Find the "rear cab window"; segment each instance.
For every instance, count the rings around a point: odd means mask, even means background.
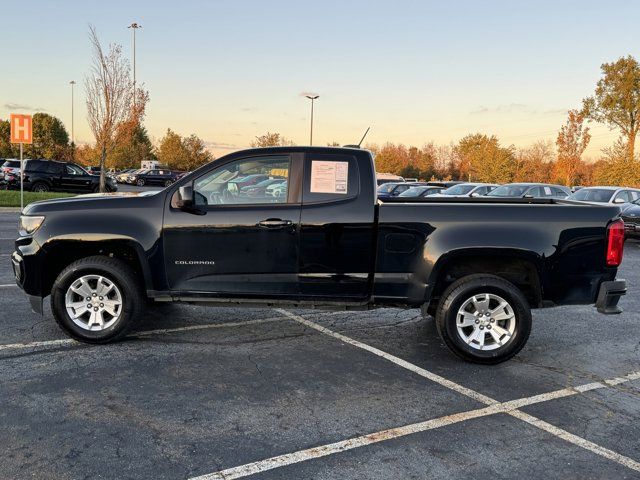
[[[305,157],[304,170],[303,193],[303,203],[307,204],[333,202],[354,199],[359,195],[360,183],[358,166],[356,156],[341,154],[310,154]]]

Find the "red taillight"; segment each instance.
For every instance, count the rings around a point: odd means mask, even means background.
[[[607,266],[617,267],[622,263],[625,235],[624,221],[620,220],[616,220],[610,224],[607,229],[607,243],[606,262]]]

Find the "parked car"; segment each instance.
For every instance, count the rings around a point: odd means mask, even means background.
[[[468,182],[462,181],[439,181],[435,180],[437,181],[430,181],[426,183],[429,185],[440,186],[445,188],[449,188],[456,185],[467,183]]]
[[[282,180],[281,182],[275,183],[269,186],[265,190],[265,196],[267,197],[282,198],[286,197],[288,191],[287,186],[287,180]]]
[[[377,186],[387,183],[399,183],[407,181],[403,177],[396,175],[388,173],[376,173],[376,178]]]
[[[554,185],[539,183],[512,183],[499,186],[485,195],[491,197],[514,198],[547,198],[564,199],[570,195],[570,191],[567,187],[559,185]]]
[[[628,204],[637,200],[640,198],[640,190],[631,188],[626,188],[610,186],[595,186],[593,187],[584,187],[569,196],[568,199],[573,200],[584,201],[592,203],[609,204]]]
[[[270,175],[266,174],[250,174],[252,175],[247,175],[236,178],[230,181],[230,191],[233,191],[234,188],[236,192],[240,192],[244,187],[255,185],[261,182],[270,178]]]
[[[132,185],[136,184],[137,176],[138,174],[142,174],[146,173],[149,169],[137,169],[130,172],[129,172],[126,178],[125,183]]]
[[[20,172],[20,160],[12,159],[5,159],[1,165],[2,176],[11,175],[14,177],[18,177]],[[6,178],[4,179],[8,181],[10,179]]]
[[[389,183],[384,183],[378,186],[377,191],[378,198],[386,198],[391,197],[398,196],[402,193],[410,188],[418,186],[426,186],[426,183],[418,183],[396,182],[387,182]]]
[[[129,175],[130,174],[135,170],[133,169],[124,169],[119,172],[115,175],[116,181],[119,183],[127,183],[127,179]]]
[[[455,185],[444,190],[439,195],[455,197],[476,197],[485,195],[500,186],[496,184],[480,183],[464,183]]]
[[[424,197],[436,195],[440,193],[444,190],[444,187],[423,185],[421,186],[413,186],[399,194],[397,198],[418,197]]]
[[[240,195],[244,195],[253,197],[258,196],[264,196],[268,187],[275,184],[279,184],[286,183],[286,179],[282,177],[274,177],[262,181],[254,185],[243,186],[240,190]]]
[[[25,206],[11,259],[17,284],[26,292],[33,309],[42,315],[43,298],[51,295],[51,310],[63,332],[79,341],[101,344],[122,338],[143,317],[142,311],[148,301],[175,301],[206,305],[271,304],[345,309],[402,306],[433,314],[442,341],[462,359],[491,365],[511,358],[525,346],[532,327],[531,309],[554,305],[595,304],[600,313],[620,313],[617,303],[626,290],[626,282],[615,277],[623,256],[624,228],[618,205],[589,206],[554,201],[495,198],[439,198],[420,203],[420,199],[394,197],[376,202],[373,158],[367,150],[323,147],[278,147],[235,152],[202,167],[170,187],[154,194],[102,195],[36,202]],[[237,172],[256,173],[285,168],[296,174],[287,175],[293,195],[232,208],[245,200],[228,189]],[[603,322],[602,342],[596,348],[616,348],[605,331],[616,326]],[[322,174],[315,179],[300,172],[312,172],[313,162],[323,162]]]
[[[621,219],[624,221],[626,235],[628,239],[629,238],[640,239],[640,199],[638,199],[626,206],[623,210]]]
[[[178,174],[170,170],[153,169],[149,170],[144,170],[138,173],[135,173],[130,176],[132,182],[138,186],[153,185],[158,185],[167,187],[174,183],[178,179]]]
[[[100,176],[90,174],[77,164],[62,161],[48,160],[29,160],[24,163],[24,170],[23,179],[24,189],[36,192],[58,191],[67,192],[82,192],[86,193],[99,192]],[[118,191],[115,180],[111,177],[106,177],[106,189],[110,192]],[[10,189],[20,189],[20,181],[19,177],[9,184]]]

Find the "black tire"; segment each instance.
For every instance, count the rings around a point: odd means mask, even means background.
[[[35,183],[34,183],[31,189],[34,192],[48,192],[50,189],[48,185],[46,183],[42,182],[37,182]]]
[[[443,341],[450,350],[459,357],[470,362],[482,364],[497,364],[505,361],[516,355],[525,345],[531,332],[532,320],[530,308],[526,299],[520,290],[511,283],[500,277],[487,274],[474,274],[462,278],[456,281],[447,288],[443,294],[437,309],[435,319],[438,332]],[[472,345],[475,341],[468,343],[462,337],[457,326],[459,309],[475,295],[483,299],[489,299],[488,295],[496,296],[505,300],[508,304],[506,312],[513,313],[514,330],[509,339],[502,345],[490,350],[482,350]],[[490,332],[491,326],[496,325],[501,326],[497,323],[491,323],[478,335],[483,335],[483,344],[486,338],[495,345],[497,343]],[[475,331],[479,326],[473,325],[462,329]],[[496,322],[492,315],[484,314],[491,317],[490,322]],[[482,322],[484,317],[480,314],[480,319],[474,323]],[[468,339],[472,336],[470,332]]]
[[[143,179],[139,179],[136,181],[136,185],[140,187],[144,186],[145,184],[145,180]]]
[[[173,181],[171,180],[166,180],[164,184],[165,187],[168,187],[172,185],[173,183]]]
[[[61,272],[54,283],[51,293],[51,308],[57,323],[66,334],[75,339],[82,342],[97,344],[102,344],[115,341],[125,336],[141,313],[145,303],[145,296],[135,274],[127,264],[120,260],[104,256],[92,256],[75,261]],[[65,296],[70,286],[84,275],[99,275],[105,277],[117,287],[122,299],[122,306],[117,320],[110,326],[101,330],[91,331],[77,325],[67,311],[65,304]]]
[[[99,193],[100,191],[100,187],[101,186],[97,185],[93,187],[92,190],[93,193]]]

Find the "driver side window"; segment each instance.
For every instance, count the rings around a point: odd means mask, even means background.
[[[194,181],[194,192],[196,205],[200,206],[211,205],[264,204],[287,203],[290,163],[290,158],[284,154],[274,156],[252,157],[232,162],[207,173]]]

